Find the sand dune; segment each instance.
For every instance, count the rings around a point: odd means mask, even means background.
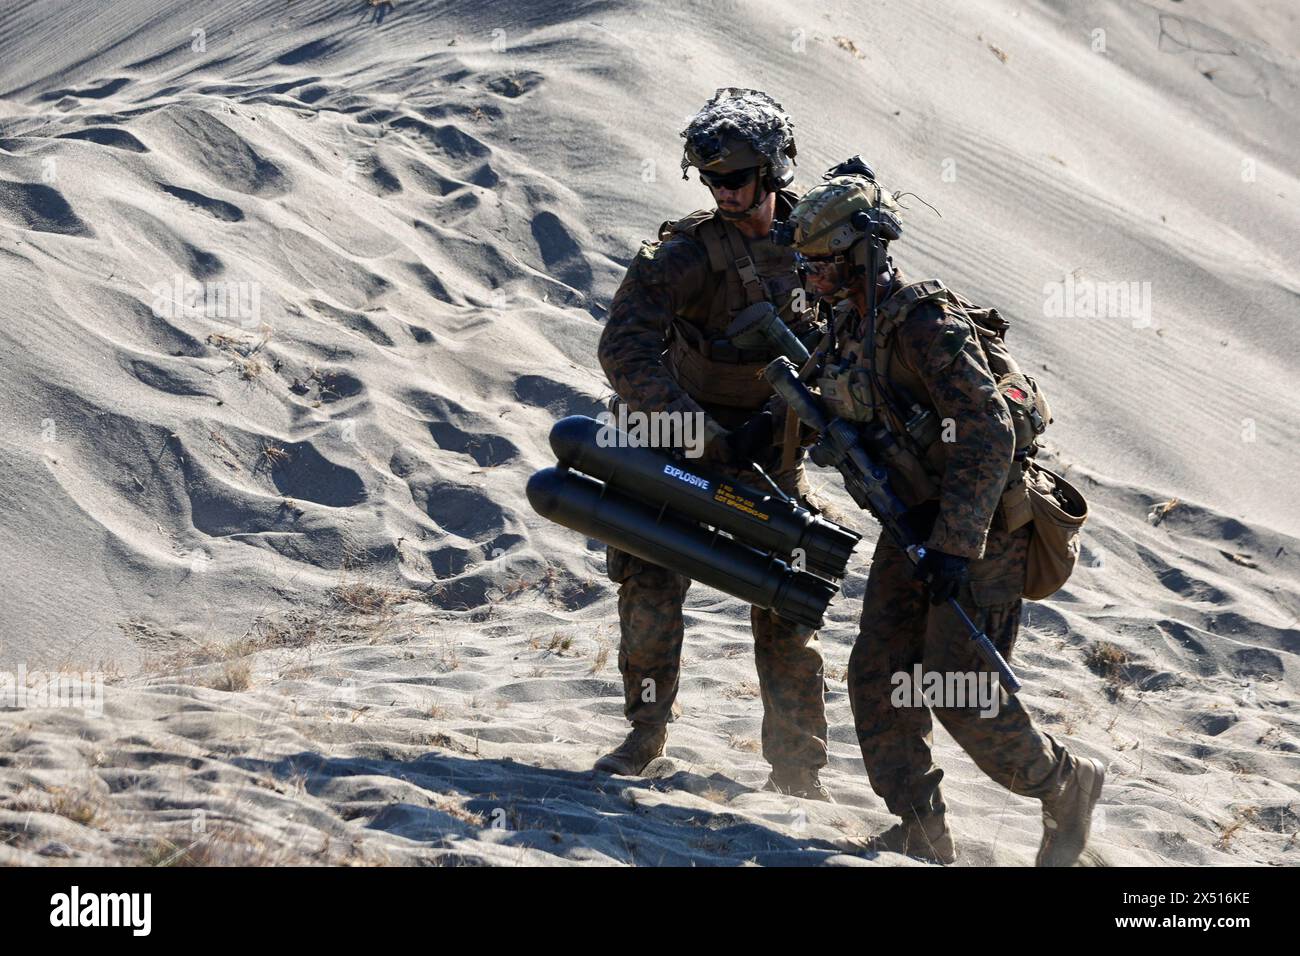
[[[1082,567],[1059,595],[1028,607],[1017,654],[1027,702],[1049,730],[1111,765],[1091,863],[1284,864],[1298,859],[1300,518],[1291,496],[1300,432],[1294,337],[1300,317],[1299,13],[1287,2],[954,2],[678,5],[667,3],[295,3],[54,0],[0,12],[0,668],[104,676],[103,715],[0,704],[0,862],[890,863],[853,846],[891,821],[864,778],[843,683],[866,574],[865,544],[824,631],[831,722],[830,807],[763,793],[757,692],[745,608],[699,585],[690,596],[682,705],[665,758],[644,781],[588,773],[592,759],[622,736],[616,615],[602,547],[537,518],[521,493],[528,474],[551,461],[545,435],[558,416],[596,411],[609,392],[594,353],[609,299],[639,241],[708,198],[678,174],[679,128],[718,85],[770,90],[795,118],[802,188],[832,162],[861,151],[889,186],[914,193],[896,258],[913,275],[935,275],[1013,317],[1012,345],[1053,397],[1050,455],[1093,502]],[[1029,864],[1040,836],[1036,807],[997,788],[939,731],[938,748],[964,864]],[[1099,318],[1050,315],[1050,288],[1137,282],[1133,314]],[[851,513],[837,480],[821,473],[821,493]]]

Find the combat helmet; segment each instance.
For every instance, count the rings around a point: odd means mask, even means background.
[[[687,170],[693,166],[705,177],[719,177],[729,173],[757,170],[764,189],[750,208],[738,213],[727,214],[728,218],[746,218],[766,199],[766,194],[787,187],[793,180],[796,150],[792,123],[779,103],[762,91],[739,88],[722,88],[717,91],[680,134],[685,141],[681,163],[683,178],[687,178]]]
[[[829,170],[824,180],[800,198],[785,221],[775,231],[776,242],[793,247],[804,262],[831,262],[848,266],[843,272],[844,281],[832,300],[842,298],[855,278],[865,275],[873,261],[877,272],[884,263],[888,243],[901,237],[902,229],[898,205],[893,196],[877,183],[867,165],[856,157]]]

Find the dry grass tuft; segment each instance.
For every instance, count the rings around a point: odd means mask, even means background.
[[[227,825],[203,834],[192,835],[186,834],[175,841],[164,838],[149,844],[143,853],[139,864],[154,867],[246,867],[295,866],[332,862],[328,842],[318,855],[305,855],[289,844],[278,844],[234,826]]]
[[[322,615],[309,615],[298,612],[291,612],[280,617],[272,618],[260,617],[255,621],[250,633],[256,649],[275,647],[299,648],[314,644],[324,636],[328,623]]]
[[[730,699],[753,699],[760,696],[760,690],[756,683],[748,681],[743,681],[734,687],[730,687],[724,690],[724,696]]]
[[[1125,686],[1133,684],[1128,669],[1132,661],[1127,652],[1113,643],[1099,640],[1091,645],[1085,655],[1085,665],[1105,680],[1107,695],[1114,701],[1122,700]]]
[[[603,671],[607,666],[611,650],[610,644],[607,641],[601,640],[597,642],[597,647],[589,673],[589,674],[594,675]]]
[[[729,804],[731,799],[726,790],[712,786],[708,786],[699,793],[700,797],[710,802],[725,805]]]
[[[360,614],[384,614],[397,604],[410,599],[409,592],[393,588],[375,585],[365,582],[353,582],[337,585],[331,595],[336,603]]]
[[[1220,824],[1220,834],[1214,844],[1217,849],[1226,851],[1230,849],[1233,839],[1249,824],[1257,823],[1258,807],[1246,807],[1237,810],[1232,820],[1225,824]]]
[[[15,812],[48,813],[62,817],[84,827],[99,828],[106,822],[109,815],[107,807],[98,799],[89,793],[65,787],[55,786],[43,791],[28,787],[15,795],[5,809]]]
[[[457,670],[461,665],[461,658],[459,652],[459,645],[454,641],[448,640],[443,643],[439,658],[439,663],[443,671],[446,672]]]
[[[290,460],[291,456],[281,444],[263,443],[261,451],[261,457],[259,464],[264,467],[275,468]]]
[[[450,797],[438,794],[434,794],[431,801],[434,808],[450,816],[459,821],[475,827],[482,828],[486,826],[486,820],[481,813],[470,811]]]
[[[246,690],[251,686],[251,668],[246,660],[237,660],[225,664],[217,675],[208,682],[206,686],[224,692],[238,692]]]
[[[857,59],[864,59],[865,55],[851,38],[844,36],[838,35],[833,37],[834,42],[842,49],[849,53]]]

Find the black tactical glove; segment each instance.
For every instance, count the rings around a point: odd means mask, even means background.
[[[914,578],[925,581],[931,604],[937,606],[944,603],[950,598],[956,597],[969,575],[969,559],[934,550],[927,549],[925,555],[917,564],[914,571]]]
[[[742,465],[756,464],[766,469],[774,455],[774,419],[770,410],[764,410],[748,420],[729,433],[726,440],[734,460]]]

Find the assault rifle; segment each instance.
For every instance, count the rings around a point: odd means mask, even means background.
[[[858,506],[870,512],[916,565],[925,555],[925,548],[916,541],[907,519],[907,508],[890,487],[887,471],[873,460],[859,439],[858,431],[850,422],[828,415],[820,401],[799,378],[793,363],[780,356],[767,366],[763,375],[804,424],[816,430],[821,436],[809,455],[815,463],[837,469],[843,476],[848,492]],[[1014,695],[1021,687],[1020,681],[989,638],[970,618],[954,597],[947,602],[965,626],[980,656],[998,673],[1000,682],[1009,695]]]

